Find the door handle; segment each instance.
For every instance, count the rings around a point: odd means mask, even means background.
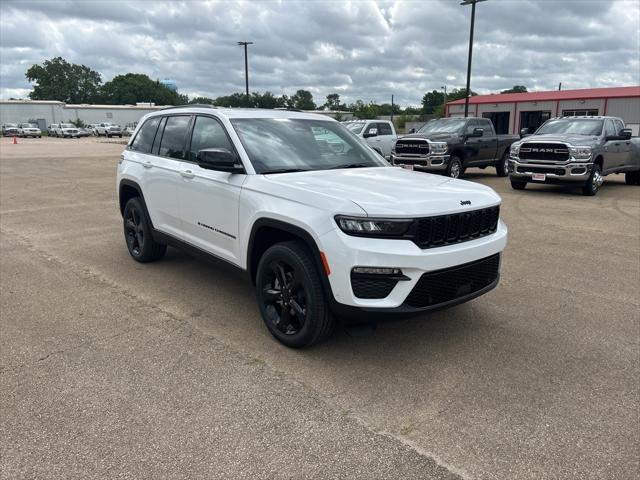
[[[185,178],[192,179],[190,178],[194,178],[195,174],[190,170],[184,170],[180,172],[180,175]]]
[[[148,161],[143,162],[143,167],[147,168],[151,168],[153,166],[151,161],[147,160]]]

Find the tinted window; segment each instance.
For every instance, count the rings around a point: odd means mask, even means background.
[[[162,133],[164,129],[167,119],[167,117],[163,117],[160,121],[158,129],[158,133],[156,134],[155,138],[151,152],[154,155],[158,155],[159,148],[160,146],[160,142],[162,137]]]
[[[198,151],[209,148],[223,148],[233,152],[233,148],[221,124],[211,117],[203,117],[199,116],[196,119],[192,135],[190,150],[190,160],[195,161],[197,156]]]
[[[190,116],[174,116],[172,117],[168,117],[163,131],[161,143],[160,144],[159,155],[162,156],[180,159],[185,159],[184,144],[186,134],[190,119]]]
[[[379,123],[377,124],[378,130],[378,135],[391,135],[393,134],[390,125],[386,123]]]
[[[148,119],[141,128],[131,146],[131,149],[137,151],[144,153],[150,153],[151,149],[158,125],[159,121],[159,117],[153,117],[155,118]]]

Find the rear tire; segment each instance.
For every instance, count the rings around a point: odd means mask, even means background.
[[[461,159],[456,156],[451,156],[448,163],[446,171],[446,176],[453,178],[460,178],[464,171]]]
[[[166,253],[167,246],[156,242],[153,237],[151,223],[148,218],[142,200],[138,197],[134,197],[129,200],[125,207],[123,215],[123,223],[125,239],[130,255],[137,261],[143,263],[149,262],[161,259]]]
[[[583,195],[588,196],[595,196],[603,182],[600,165],[594,164],[591,174],[587,183],[582,187],[582,191]]]
[[[511,179],[510,182],[511,183],[511,187],[515,190],[523,190],[526,188],[527,182],[513,179]]]
[[[625,175],[625,183],[628,185],[640,185],[640,171],[636,171],[634,172],[626,172]]]
[[[327,304],[321,279],[312,256],[305,244],[299,241],[288,241],[273,245],[264,253],[259,262],[256,277],[256,295],[262,318],[271,334],[284,345],[293,348],[303,348],[319,343],[327,339],[333,331],[335,322]]]
[[[496,172],[498,177],[505,177],[509,174],[508,173],[509,151],[505,151],[502,157],[498,163],[496,165]]]

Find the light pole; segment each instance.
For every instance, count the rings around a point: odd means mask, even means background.
[[[472,8],[470,30],[469,43],[468,58],[467,73],[465,97],[465,111],[464,116],[468,117],[469,100],[470,90],[470,83],[471,69],[472,59],[473,39],[474,33],[475,13],[476,3],[486,0],[465,0],[460,4],[464,6],[471,4]]]
[[[446,117],[446,113],[447,95],[447,89],[446,85],[444,86],[441,87],[441,88],[444,92],[443,111],[443,116]]]
[[[240,42],[240,41],[236,43],[240,46],[244,46],[245,69],[245,78],[246,96],[247,106],[249,106],[249,91],[248,68],[248,57],[247,46],[253,44],[253,42]]]

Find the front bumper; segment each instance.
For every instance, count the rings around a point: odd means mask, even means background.
[[[471,299],[497,286],[498,278],[480,291],[463,292],[456,298],[444,303],[418,308],[410,306],[406,301],[424,274],[457,267],[490,257],[499,253],[505,248],[507,239],[507,226],[500,220],[495,233],[473,240],[435,248],[421,249],[410,240],[379,239],[349,236],[336,228],[319,238],[319,248],[325,253],[331,272],[328,278],[334,301],[332,308],[340,313],[351,313],[359,311],[386,313],[412,313],[445,307]],[[404,279],[397,282],[384,298],[358,298],[354,292],[352,285],[352,268],[357,267],[381,267],[401,269]]]
[[[576,162],[566,162],[557,164],[551,163],[542,164],[526,162],[522,162],[513,158],[509,158],[509,177],[520,180],[544,183],[584,183],[588,181],[594,165],[592,161]],[[545,180],[533,180],[534,173],[545,174]]]
[[[450,156],[448,155],[429,155],[425,156],[411,155],[399,155],[391,154],[391,163],[394,165],[413,165],[414,169],[432,172],[441,172],[446,171]]]

